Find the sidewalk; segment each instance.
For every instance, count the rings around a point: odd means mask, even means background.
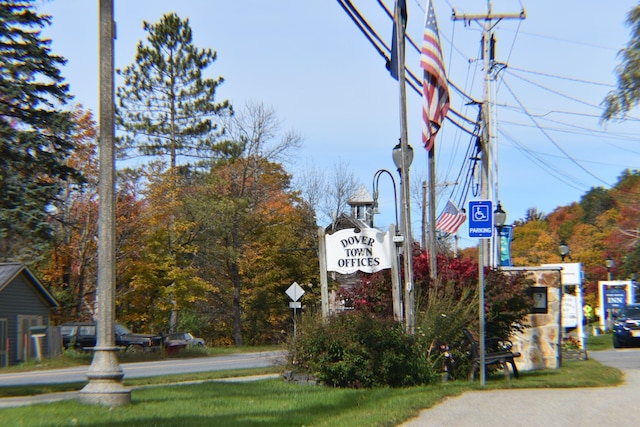
[[[507,425],[511,427],[538,427],[597,426],[636,427],[640,419],[640,406],[637,401],[640,394],[640,369],[623,369],[625,376],[625,383],[617,387],[584,388],[566,389],[528,389],[466,392],[461,396],[450,398],[430,409],[424,410],[417,417],[402,424],[401,427],[437,427],[441,426],[478,427]]]

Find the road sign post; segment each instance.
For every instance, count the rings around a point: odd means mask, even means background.
[[[493,215],[492,202],[488,200],[469,201],[469,238],[491,238],[493,234]],[[485,317],[484,308],[485,304],[484,267],[482,246],[480,243],[479,248],[478,270],[479,268],[479,304],[480,366],[480,374],[481,386],[485,386],[486,382],[485,363]]]
[[[291,298],[292,302],[289,303],[289,307],[293,309],[294,339],[296,336],[297,329],[296,322],[297,309],[302,307],[301,302],[298,301],[305,293],[304,289],[296,282],[292,282],[294,283],[284,292]]]

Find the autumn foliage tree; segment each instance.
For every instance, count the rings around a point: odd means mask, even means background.
[[[621,173],[616,184],[609,190],[601,187],[593,188],[585,193],[578,202],[556,208],[553,212],[540,218],[515,221],[512,255],[514,266],[538,265],[548,263],[559,263],[561,259],[557,247],[562,239],[567,243],[571,251],[565,262],[581,263],[584,275],[585,302],[594,306],[598,306],[598,281],[607,279],[605,259],[612,258],[615,264],[614,279],[629,279],[640,270],[638,222],[640,224],[640,172],[633,170],[626,170]]]
[[[61,319],[76,319],[80,316],[89,316],[94,312],[93,304],[96,281],[97,231],[98,204],[97,179],[98,174],[96,132],[96,124],[91,113],[78,106],[74,111],[72,116],[76,124],[75,131],[72,138],[75,149],[67,160],[68,166],[81,172],[84,178],[82,186],[67,181],[61,183],[62,192],[53,204],[50,220],[53,231],[49,254],[41,264],[40,269],[43,278],[49,285],[62,307],[60,314]]]
[[[291,178],[275,160],[297,146],[300,136],[290,132],[281,133],[275,112],[261,104],[248,104],[227,126],[238,151],[227,160],[219,161],[210,168],[200,192],[189,201],[189,210],[203,228],[199,240],[200,251],[197,259],[202,273],[217,284],[216,292],[210,296],[211,305],[217,309],[216,318],[218,323],[228,328],[235,345],[243,345],[247,334],[252,342],[273,338],[273,333],[283,330],[290,315],[284,290],[294,281],[310,283],[317,272],[314,252],[308,250],[314,248],[315,218],[308,206],[301,202],[297,194],[290,188]]]

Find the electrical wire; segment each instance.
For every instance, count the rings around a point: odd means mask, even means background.
[[[354,6],[350,0],[338,0],[338,2],[346,13],[375,48],[381,56],[385,59],[385,63],[389,63],[389,56],[386,54],[391,52],[390,48],[373,28],[360,12],[357,7]],[[422,81],[409,68],[405,66],[408,75],[412,79],[407,79],[407,83],[417,94],[422,95],[421,87]],[[456,121],[447,115],[447,120],[468,134],[472,134],[472,132]],[[471,124],[475,124],[474,122],[456,111],[450,108],[449,112],[455,116]]]
[[[550,142],[574,164],[590,176],[610,188],[613,186],[599,177],[587,169],[582,165],[578,162],[555,141],[544,128],[539,125],[535,117],[531,115],[513,91],[507,81],[503,80],[505,86],[511,95],[518,104],[524,113],[528,116],[535,126],[547,139]]]

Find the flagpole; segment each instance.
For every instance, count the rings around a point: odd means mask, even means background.
[[[399,93],[399,101],[401,136],[400,140],[401,148],[401,165],[400,169],[402,194],[401,192],[403,243],[404,279],[405,324],[406,332],[410,334],[415,334],[415,296],[413,282],[411,218],[410,205],[410,191],[409,170],[410,162],[408,158],[408,142],[405,73],[405,28],[401,21],[401,8],[399,4],[402,0],[396,0],[394,13],[397,47],[397,54]]]
[[[437,286],[437,264],[436,231],[436,189],[435,191],[436,173],[435,155],[436,145],[434,142],[432,149],[428,153],[429,194],[429,257],[430,277],[433,284]]]

